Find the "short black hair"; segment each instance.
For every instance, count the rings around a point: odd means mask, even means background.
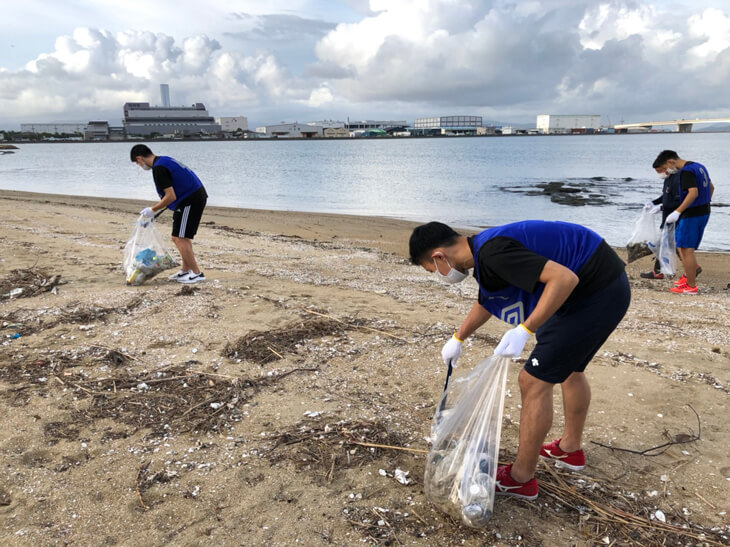
[[[143,157],[147,157],[154,154],[151,150],[147,145],[142,144],[138,144],[133,146],[130,152],[131,162],[135,162],[137,157],[141,156]]]
[[[675,151],[671,150],[663,150],[657,157],[653,163],[652,166],[655,170],[663,165],[669,160],[675,160],[680,159],[678,155]]]
[[[420,265],[426,259],[429,252],[438,247],[447,247],[453,245],[456,241],[460,234],[444,223],[434,221],[417,227],[412,232],[409,242],[410,259],[413,264]]]

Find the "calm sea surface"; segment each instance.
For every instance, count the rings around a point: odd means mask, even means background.
[[[659,134],[576,136],[307,141],[168,142],[149,143],[155,154],[173,156],[193,169],[205,183],[211,205],[267,209],[383,216],[420,221],[438,220],[462,227],[479,227],[526,219],[567,220],[594,228],[613,245],[625,245],[643,203],[660,195],[662,184],[650,165],[662,149],[675,149],[681,157],[706,164],[716,188],[713,211],[701,249],[730,250],[730,133],[696,134]],[[71,143],[21,144],[15,154],[0,155],[0,188],[60,194],[156,199],[151,175],[129,162],[130,143]],[[574,206],[555,203],[536,185],[556,181],[581,190],[575,194],[589,198],[586,205]]]

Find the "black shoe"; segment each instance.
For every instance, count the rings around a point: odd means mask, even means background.
[[[664,274],[659,272],[651,271],[652,272],[640,273],[640,277],[642,278],[649,279],[664,279]]]

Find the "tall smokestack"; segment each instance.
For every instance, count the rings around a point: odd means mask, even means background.
[[[169,88],[168,84],[160,84],[160,90],[162,105],[164,107],[170,107],[170,103]]]

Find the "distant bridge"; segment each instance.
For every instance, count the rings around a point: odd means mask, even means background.
[[[692,126],[695,124],[718,123],[730,123],[730,117],[723,118],[699,119],[687,120],[689,119],[681,119],[670,121],[655,121],[613,125],[616,132],[626,132],[630,129],[638,129],[638,128],[650,130],[655,126],[677,125],[679,133],[688,133],[692,131]]]

